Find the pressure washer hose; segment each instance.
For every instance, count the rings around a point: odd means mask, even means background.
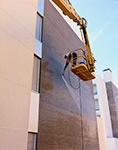
[[[82,150],[84,150],[84,135],[83,122],[82,108],[82,104],[81,93],[81,85],[80,81],[81,81],[79,77],[78,81],[79,79],[79,84],[77,88],[72,85],[70,77],[69,66],[68,69],[68,77],[69,83],[72,88],[76,90],[79,89],[80,103],[80,110],[81,120],[81,124],[82,138]],[[62,78],[64,81],[64,70],[62,74]]]

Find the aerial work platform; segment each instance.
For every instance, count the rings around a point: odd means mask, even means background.
[[[84,48],[84,50],[83,51],[80,47],[78,50],[75,50],[69,53],[71,53],[71,58],[72,64],[71,71],[80,78],[85,81],[91,80],[95,78],[94,74],[92,72],[96,71],[95,70],[95,60],[91,51],[90,44],[89,45],[89,40],[87,32],[87,22],[85,18],[81,18],[78,14],[73,7],[70,2],[70,0],[52,0],[62,11],[64,15],[66,15],[76,23],[77,23],[78,26],[80,26],[80,31],[83,44]],[[75,58],[76,57],[72,58],[77,54],[77,57]],[[75,54],[73,56],[73,53],[77,53]],[[82,60],[83,58],[84,60],[84,61]],[[80,53],[78,52],[81,51]]]
[[[71,56],[71,61],[72,65],[71,67],[71,71],[81,79],[84,81],[86,81],[91,80],[95,78],[95,75],[91,72],[93,72],[92,68],[91,70],[89,69],[90,67],[88,62],[87,55],[85,51],[82,49],[80,48],[76,50],[70,52]],[[76,53],[76,55],[72,55],[75,53]],[[75,56],[77,57],[74,57]]]
[[[95,75],[94,74],[89,72],[88,69],[85,64],[79,64],[77,65],[76,65],[72,67],[71,66],[71,71],[81,79],[84,81],[86,81],[91,80],[95,78]]]

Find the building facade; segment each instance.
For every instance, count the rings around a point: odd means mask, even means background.
[[[39,0],[37,1],[36,2],[36,18],[35,33],[34,46],[33,63],[32,77],[31,90],[30,104],[29,115],[28,132],[28,136],[27,149],[30,150],[36,150],[37,148],[37,140],[38,130],[39,116],[39,112],[40,94],[40,75],[41,69],[42,51],[42,47],[43,31],[43,27],[44,9],[44,0]]]
[[[48,149],[51,150],[57,150],[61,149],[65,150],[72,149],[87,149],[85,150],[93,149],[97,150],[98,148],[97,134],[96,127],[95,110],[92,93],[92,88],[91,83],[87,83],[80,81],[80,89],[74,90],[70,85],[68,78],[68,70],[70,74],[71,82],[74,87],[78,87],[79,83],[78,78],[74,75],[67,69],[63,78],[62,74],[65,63],[63,57],[66,53],[79,47],[83,48],[83,45],[79,37],[79,35],[77,36],[74,31],[70,26],[68,20],[64,18],[57,8],[49,1],[45,1],[44,17],[43,28],[43,45],[41,71],[40,97],[40,102],[39,129],[37,145],[37,149],[42,150]]]
[[[98,150],[98,143],[96,121],[94,101],[92,93],[92,86],[91,82],[84,82],[78,79],[75,75],[70,72],[69,67],[66,71],[64,77],[62,77],[63,68],[65,64],[63,57],[69,51],[79,48],[83,48],[83,44],[80,37],[79,29],[76,30],[77,26],[67,17],[65,17],[61,11],[50,0],[46,0],[44,4],[44,0],[25,0],[15,1],[1,0],[0,3],[0,34],[0,43],[1,48],[0,53],[0,67],[1,71],[0,78],[0,109],[1,113],[0,122],[0,149],[3,150],[67,150]]]
[[[18,1],[12,0],[11,1],[7,0],[1,0],[0,3],[0,37],[0,67],[1,71],[0,78],[0,100],[1,98],[0,105],[0,150],[23,150],[32,149],[36,147],[35,145],[36,141],[36,136],[38,132],[38,125],[39,103],[39,76],[40,60],[42,56],[42,23],[44,12],[44,1],[42,0],[36,1],[38,0],[22,0]]]
[[[104,79],[103,79],[99,76],[98,75],[94,81],[93,79],[93,87],[94,95],[96,110],[97,120],[98,126],[98,130],[99,140],[100,150],[117,150],[118,148],[118,134],[117,136],[118,128],[118,111],[117,107],[118,107],[117,97],[118,93],[118,89],[115,85],[113,81],[112,74],[111,70],[109,69],[105,69],[103,72]]]

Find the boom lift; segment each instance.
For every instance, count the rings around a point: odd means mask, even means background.
[[[76,23],[80,26],[80,30],[82,38],[82,39],[84,46],[84,50],[83,50],[80,48],[79,48],[76,50],[70,52],[72,57],[72,64],[71,71],[80,78],[85,81],[91,80],[95,78],[95,75],[92,73],[96,70],[93,69],[95,69],[94,62],[95,61],[93,56],[92,55],[91,49],[90,46],[87,32],[86,27],[87,29],[87,21],[83,18],[80,17],[72,6],[69,0],[52,0],[63,12],[64,15],[66,15]],[[76,52],[77,54],[77,63],[78,64],[74,65],[74,59],[76,58],[73,58],[73,52]]]

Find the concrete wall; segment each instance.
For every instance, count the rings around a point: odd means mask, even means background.
[[[35,32],[36,16],[37,4],[37,0],[10,0],[0,0],[0,150],[27,150],[28,125],[29,115],[30,99],[31,89],[32,73],[33,61],[34,50]]]
[[[104,81],[107,82],[111,82],[109,81],[113,82],[112,71],[110,69],[106,69],[104,70],[103,71]]]
[[[107,146],[106,150],[118,150],[118,139],[116,138],[107,138],[106,142],[107,140],[106,145],[107,145],[106,148]]]
[[[106,85],[105,83],[106,79],[105,81],[99,76],[98,75],[94,81],[93,79],[93,84],[96,84],[97,88],[97,95],[94,95],[94,98],[97,99],[98,99],[99,103],[100,111],[99,109],[100,117],[101,118],[97,117],[98,132],[99,140],[100,150],[117,150],[118,144],[118,138],[113,138],[116,137],[117,137],[117,129],[118,125],[117,118],[117,113],[118,107],[117,109],[118,103],[117,105],[118,99],[117,94],[118,96],[118,90],[114,85],[112,82],[106,82]],[[107,75],[108,74],[104,75],[107,76]]]
[[[111,117],[112,126],[113,130],[113,136],[116,138],[118,138],[118,101],[117,97],[118,93],[118,88],[111,82],[107,82],[106,85],[108,98],[110,111]]]
[[[106,150],[118,150],[118,138],[107,138],[106,141]]]
[[[82,150],[82,146],[86,150],[98,150],[98,144],[96,124],[95,107],[91,89],[89,85],[90,83],[88,84],[80,80],[80,89],[74,90],[70,85],[68,79],[68,68],[65,73],[64,78],[62,78],[62,73],[65,62],[63,58],[64,54],[79,47],[83,47],[82,43],[75,33],[73,31],[54,7],[49,1],[45,1],[45,12],[44,21],[43,44],[43,52],[41,70],[40,108],[39,119],[38,147],[36,148],[39,150]],[[78,78],[70,72],[71,80],[72,84],[77,88],[79,84]],[[82,113],[82,119],[81,116],[81,111]]]

